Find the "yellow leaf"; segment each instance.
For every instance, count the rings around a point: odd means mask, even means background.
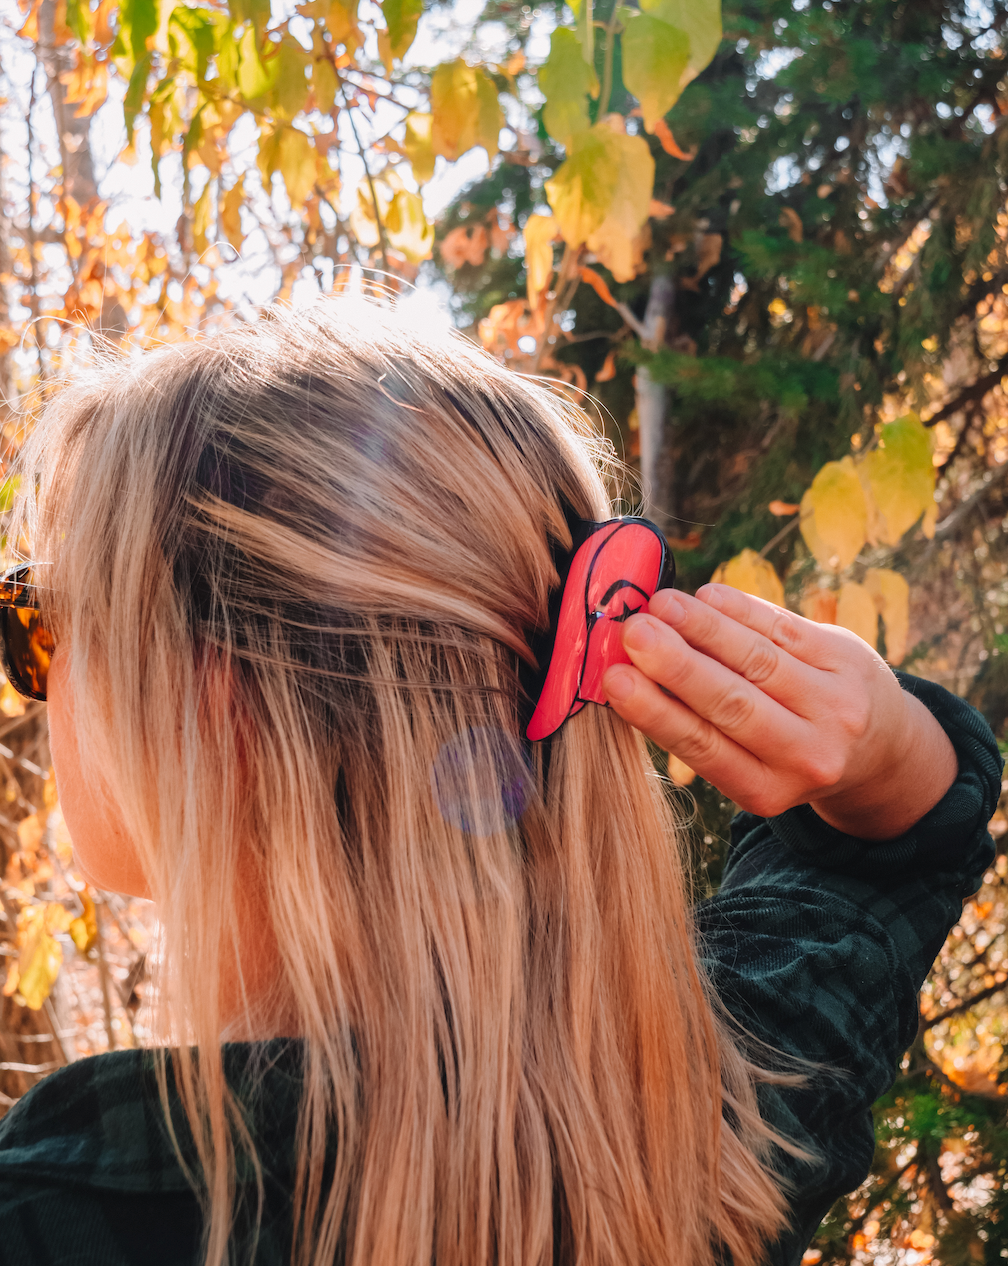
[[[200,197],[193,210],[193,240],[196,250],[201,253],[207,250],[208,246],[207,232],[214,220],[214,200],[212,194],[213,180],[208,180]]]
[[[891,665],[898,666],[905,656],[909,629],[909,585],[904,577],[892,570],[872,568],[867,571],[864,580],[864,586],[874,600],[877,609],[883,620],[885,630],[886,658]]]
[[[855,633],[875,649],[877,647],[878,633],[878,612],[872,596],[864,586],[854,582],[847,582],[841,587],[837,602],[837,613],[836,624]]]
[[[43,802],[47,812],[51,812],[57,807],[58,801],[58,793],[55,773],[54,769],[50,768],[43,789]]]
[[[719,566],[711,577],[711,583],[721,583],[784,607],[784,591],[782,583],[772,565],[765,559],[761,559],[755,550],[746,548],[738,555]]]
[[[25,852],[36,852],[42,840],[43,826],[38,814],[33,814],[19,821],[17,828],[20,849]]]
[[[309,89],[306,70],[311,61],[311,57],[294,38],[286,38],[281,43],[278,51],[268,61],[274,80],[271,98],[274,117],[284,121],[291,121],[305,107]]]
[[[20,974],[18,965],[16,961],[13,961],[9,964],[2,992],[4,997],[10,997],[17,991]]]
[[[848,456],[839,461],[829,462],[823,466],[802,498],[800,530],[806,544],[821,566],[839,571],[849,566],[865,544],[867,537],[868,510],[859,478],[852,459]]]
[[[0,710],[4,715],[11,717],[23,715],[25,711],[25,702],[22,696],[18,694],[8,682],[4,682],[3,688],[0,692]]]
[[[532,214],[527,218],[523,233],[525,244],[525,267],[529,304],[534,309],[541,293],[545,288],[553,271],[553,242],[557,236],[557,222],[554,217]]]
[[[668,755],[668,776],[675,786],[689,786],[694,780],[696,775],[694,770],[676,756],[671,751]]]
[[[355,205],[349,215],[350,228],[359,244],[367,248],[375,247],[380,243],[381,236],[368,183],[364,179],[358,186]],[[379,210],[384,217],[385,208],[379,194]]]
[[[244,200],[244,175],[243,173],[233,187],[225,193],[221,203],[221,225],[228,240],[235,250],[240,251],[244,240],[241,225],[240,209]]]
[[[609,215],[597,231],[588,238],[586,246],[612,274],[615,281],[620,283],[632,280],[645,269],[645,253],[652,243],[650,228],[646,223],[643,228],[632,236],[628,234],[626,226],[615,215]]]
[[[576,136],[568,158],[545,185],[547,196],[565,241],[574,248],[585,243],[609,221],[603,235],[609,240],[617,232],[632,240],[646,221],[654,183],[654,162],[647,143],[642,136],[628,136],[617,128],[603,122]]]
[[[937,517],[937,508],[934,500],[935,470],[932,460],[932,436],[914,413],[882,426],[879,447],[868,454],[864,460],[865,473],[879,513],[879,539],[887,544],[896,545],[907,530],[925,514],[930,513],[931,522],[925,526],[925,533]]]
[[[421,198],[418,194],[401,190],[394,195],[385,215],[385,229],[390,245],[405,256],[410,263],[417,264],[431,256],[434,239],[434,228],[426,219]]]
[[[38,1010],[42,1007],[54,984],[62,964],[62,949],[59,943],[52,935],[43,931],[34,939],[29,954],[23,953],[19,967],[18,991],[30,1009]]]
[[[430,95],[432,110],[432,128],[431,139],[434,152],[454,161],[474,146],[482,145],[492,160],[498,150],[498,140],[504,117],[499,104],[497,88],[487,74],[480,68],[470,66],[460,59],[437,67],[431,77]]]
[[[406,118],[405,123],[406,127],[404,148],[411,164],[413,175],[419,184],[424,184],[433,177],[436,156],[431,142],[433,115],[411,112]]]
[[[548,132],[565,146],[569,146],[572,137],[590,126],[587,96],[598,96],[599,86],[594,68],[586,64],[575,32],[569,28],[559,26],[552,33],[549,57],[539,72],[538,81],[540,90],[546,99],[542,118]]]
[[[73,919],[69,924],[68,930],[79,953],[86,954],[93,946],[97,940],[98,930],[96,911],[94,902],[89,892],[86,888],[81,895],[81,899],[84,906],[83,914]]]
[[[651,14],[624,8],[625,24],[622,40],[622,72],[625,85],[640,103],[646,130],[651,133],[680,97],[683,76],[690,61],[690,41],[685,32]]]
[[[285,128],[280,134],[277,166],[283,176],[289,199],[294,209],[301,209],[314,186],[317,172],[316,153],[308,136],[297,128]]]
[[[331,114],[335,106],[335,100],[338,83],[335,71],[328,60],[319,60],[314,63],[312,73],[316,102],[319,109],[323,114]]]

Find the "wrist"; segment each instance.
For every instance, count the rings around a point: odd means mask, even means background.
[[[958,776],[958,757],[945,731],[923,703],[904,691],[902,695],[904,710],[904,723],[895,737],[892,759],[857,786],[809,802],[817,815],[836,829],[865,840],[881,841],[895,838],[905,833],[943,797]]]

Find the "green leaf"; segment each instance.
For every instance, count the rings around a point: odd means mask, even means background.
[[[281,43],[275,59],[271,58],[267,65],[268,70],[273,71],[274,79],[272,98],[273,113],[281,120],[290,121],[304,108],[308,96],[309,84],[305,71],[310,62],[310,57],[295,40],[286,38]]]
[[[91,13],[88,4],[81,0],[67,0],[66,13],[66,23],[70,30],[74,33],[81,44],[86,44],[91,37],[94,27],[94,17]]]
[[[585,64],[575,32],[568,28],[559,27],[552,33],[549,57],[539,72],[539,86],[547,100],[542,117],[548,132],[567,148],[576,134],[590,127],[587,96],[598,96],[599,86],[594,68]]]
[[[391,73],[393,59],[401,59],[415,40],[418,22],[422,12],[422,0],[383,0],[382,9],[388,29],[385,33],[378,32],[382,58],[387,72]]]
[[[123,109],[128,143],[132,144],[136,116],[140,113],[146,88],[147,80],[151,65],[152,53],[146,53],[136,65],[131,75],[123,102]]]
[[[170,20],[169,33],[169,49],[172,56],[179,59],[183,68],[194,74],[198,81],[205,80],[208,63],[215,50],[215,24],[200,10],[180,6],[173,10]]]
[[[418,194],[401,190],[395,194],[385,215],[384,225],[389,244],[405,256],[410,263],[418,264],[431,256],[434,239],[434,228],[426,219],[421,198]]]
[[[404,148],[411,165],[414,177],[420,185],[433,178],[435,163],[435,155],[431,140],[433,115],[410,112],[405,121],[406,127]]]
[[[0,513],[4,513],[11,509],[20,482],[20,476],[12,476],[0,483]]]
[[[256,30],[252,25],[245,30],[239,43],[239,61],[237,73],[237,85],[243,97],[247,100],[254,100],[263,96],[273,85],[278,69],[278,59],[273,59],[266,65],[260,60]]]
[[[545,185],[548,200],[557,218],[563,238],[572,248],[582,245],[610,219],[609,234],[623,233],[630,242],[646,220],[653,188],[655,166],[647,143],[642,136],[629,136],[605,123],[600,123],[576,137],[569,157]]]
[[[715,55],[722,39],[721,6],[720,0],[641,0],[640,8],[645,13],[684,33],[689,41],[689,61],[682,74],[679,86],[681,90],[709,64]]]
[[[622,72],[625,86],[640,102],[646,131],[651,132],[679,98],[683,84],[683,77],[690,60],[690,39],[683,31],[646,13],[637,13],[627,19],[622,39]]]
[[[499,133],[505,119],[498,103],[497,87],[482,69],[470,66],[460,59],[436,68],[432,76],[430,93],[432,108],[432,144],[434,152],[454,161],[477,144],[483,146],[491,159],[497,154]]]
[[[147,54],[147,42],[158,30],[158,5],[156,0],[124,0],[118,11],[119,30],[111,51],[113,61],[124,77],[130,78],[136,65]]]

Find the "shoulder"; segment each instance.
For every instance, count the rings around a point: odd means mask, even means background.
[[[164,1125],[149,1052],[124,1051],[82,1060],[48,1076],[21,1099],[0,1123],[0,1266],[84,1266],[197,1262],[202,1224],[199,1207],[177,1163]]]

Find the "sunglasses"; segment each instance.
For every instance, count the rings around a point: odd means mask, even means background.
[[[55,647],[53,637],[42,621],[31,565],[22,565],[0,576],[0,656],[5,674],[12,687],[26,699],[45,701],[49,666]]]

